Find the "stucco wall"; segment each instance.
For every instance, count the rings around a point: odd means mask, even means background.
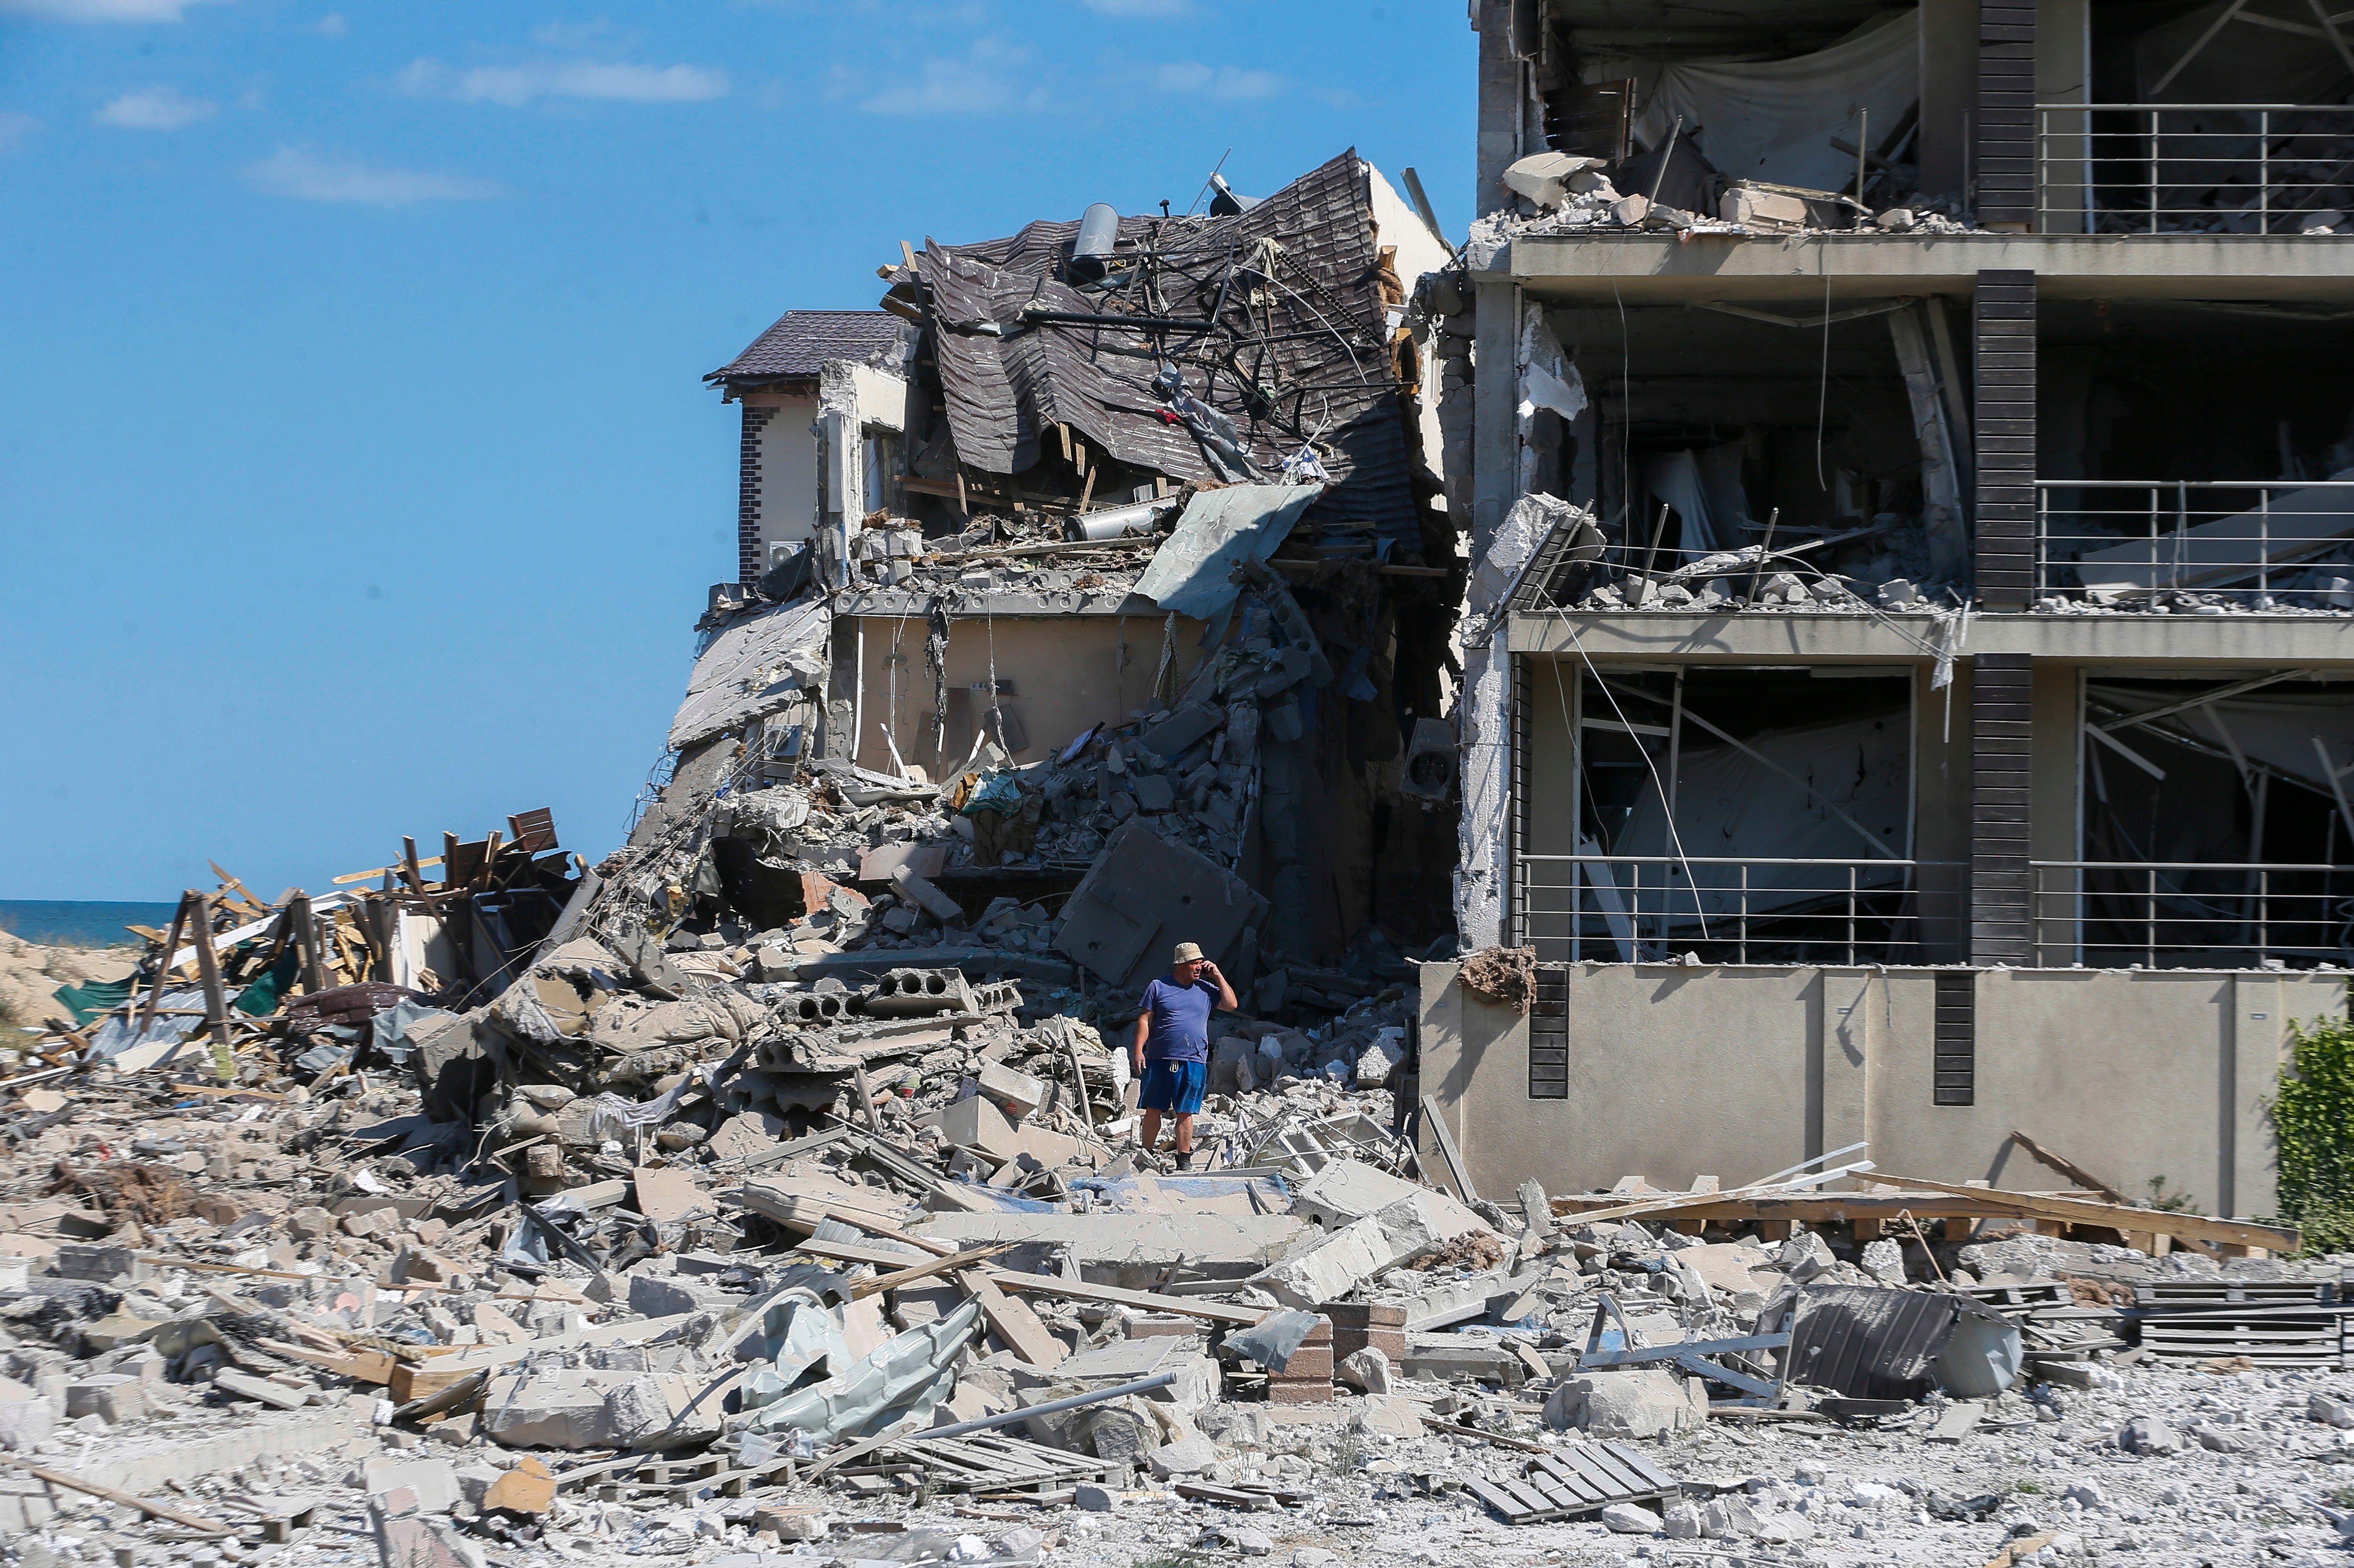
[[[805,542],[813,537],[818,500],[817,440],[811,427],[819,408],[816,396],[764,395],[758,402],[776,409],[758,437],[761,474],[759,528],[766,559],[766,546],[786,542]]]
[[[1728,1188],[1858,1140],[1887,1172],[2051,1190],[2067,1183],[2009,1143],[2016,1128],[2137,1196],[2156,1176],[2205,1213],[2268,1215],[2276,1196],[2265,1104],[2285,1055],[2290,1020],[2346,1016],[2347,976],[2225,970],[1977,969],[1976,1104],[1939,1107],[1931,1103],[1935,969],[1716,968],[1588,964],[1568,968],[1569,1097],[1528,1097],[1528,1019],[1463,991],[1456,964],[1422,965],[1422,1091],[1447,1122],[1483,1195],[1503,1194],[1532,1175],[1553,1192],[1607,1188],[1629,1174],[1668,1190],[1712,1174]]]
[[[1149,707],[1162,641],[1162,620],[1157,616],[999,617],[960,617],[952,621],[944,667],[951,698],[947,739],[953,766],[969,755],[974,734],[970,715],[989,705],[984,687],[991,673],[1013,687],[1000,701],[1005,712],[1020,724],[1030,744],[1013,758],[1023,763],[1049,756],[1097,721],[1124,725],[1134,710]],[[935,771],[940,761],[930,742],[936,683],[926,662],[927,624],[922,618],[864,617],[848,623],[860,641],[860,726],[854,756],[859,765],[888,772],[892,764],[882,726],[889,724],[904,760]],[[1180,620],[1172,679],[1186,674],[1198,656],[1201,623]]]

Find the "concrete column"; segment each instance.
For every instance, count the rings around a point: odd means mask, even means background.
[[[1471,15],[1479,36],[1476,190],[1479,212],[1492,212],[1508,206],[1512,195],[1501,183],[1502,170],[1521,156],[1520,137],[1522,67],[1513,47],[1515,0],[1473,0]]]
[[[1974,659],[1971,697],[1972,770],[1971,811],[1971,962],[2023,965],[2032,962],[2031,841],[2031,659],[2025,654],[1984,654]]]
[[[1973,159],[1974,204],[1979,222],[1986,228],[2023,232],[2032,228],[2036,211],[2033,132],[2036,73],[2037,0],[1982,0],[1980,7],[1978,90]]]
[[[2276,1173],[2265,1133],[2265,1104],[2276,1091],[2285,1054],[2287,1021],[2282,1015],[2288,993],[2279,980],[2263,973],[2235,974],[2225,1001],[2231,1012],[2221,1029],[2228,1058],[2221,1078],[2230,1097],[2221,1116],[2221,1154],[2216,1212],[2228,1217],[2246,1217],[2274,1213],[2277,1201]]]
[[[1973,313],[1975,381],[1973,430],[1976,450],[1977,595],[1987,609],[2023,609],[2034,597],[2036,426],[2036,278],[2031,270],[1989,270],[1978,272]]]
[[[1924,196],[1966,197],[1969,159],[1968,138],[1975,116],[1978,88],[1978,0],[1922,0],[1919,78],[1921,87],[1920,124],[1917,141],[1920,187]]]

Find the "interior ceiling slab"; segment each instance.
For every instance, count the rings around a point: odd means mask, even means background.
[[[1637,52],[1658,58],[1694,58],[1776,57],[1816,50],[1882,13],[1912,8],[1866,0],[1553,0],[1545,8],[1549,22],[1574,29],[1580,48]]]

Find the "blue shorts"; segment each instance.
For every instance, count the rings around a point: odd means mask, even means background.
[[[1141,1083],[1141,1108],[1186,1115],[1199,1112],[1203,1104],[1208,1078],[1208,1064],[1204,1061],[1155,1061],[1148,1063]]]

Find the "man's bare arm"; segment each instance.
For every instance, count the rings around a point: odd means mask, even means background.
[[[1219,991],[1218,1011],[1237,1011],[1239,1007],[1238,999],[1231,985],[1214,963],[1204,959],[1201,968],[1217,983]]]

